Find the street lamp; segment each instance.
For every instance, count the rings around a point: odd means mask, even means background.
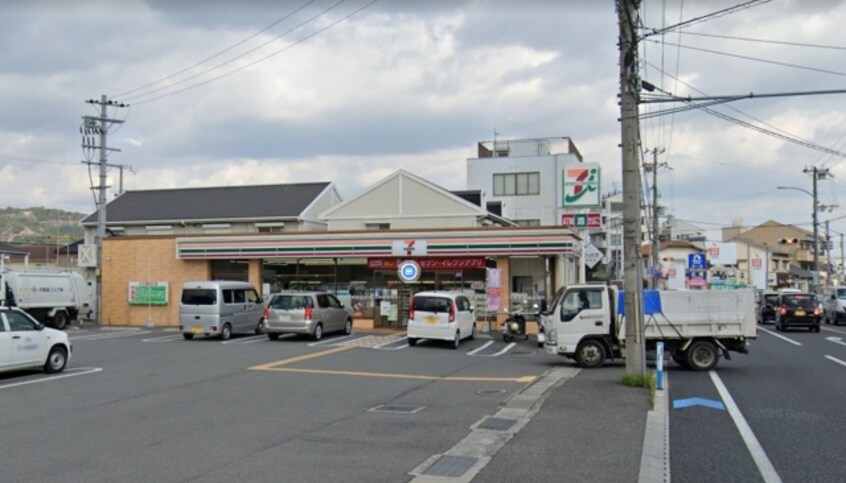
[[[819,289],[819,278],[818,229],[818,211],[819,207],[817,199],[816,186],[816,168],[814,168],[815,174],[813,186],[814,186],[814,193],[811,192],[802,188],[785,186],[777,186],[777,189],[790,190],[795,190],[803,192],[812,197],[813,201],[812,224],[813,222],[813,251],[814,265],[812,289],[812,293],[818,293]]]

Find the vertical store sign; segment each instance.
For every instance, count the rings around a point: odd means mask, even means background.
[[[563,171],[562,184],[562,206],[565,208],[577,208],[596,207],[600,206],[600,167],[598,163],[581,163],[577,165],[565,166]]]
[[[499,308],[501,301],[500,269],[494,268],[486,268],[487,287],[486,291],[487,305],[487,311],[492,312],[496,312]]]

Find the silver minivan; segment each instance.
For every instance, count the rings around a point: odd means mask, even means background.
[[[258,335],[264,332],[263,306],[261,298],[250,283],[238,281],[194,281],[184,283],[180,300],[179,313],[179,328],[186,340],[193,339],[194,335],[217,336],[224,340],[229,339],[233,333],[244,332],[253,332]]]
[[[265,312],[265,324],[267,336],[272,340],[278,339],[281,334],[289,333],[310,335],[314,340],[320,340],[324,333],[339,331],[346,335],[351,334],[353,325],[352,311],[349,307],[345,307],[334,295],[324,292],[292,292],[279,293],[270,295]]]

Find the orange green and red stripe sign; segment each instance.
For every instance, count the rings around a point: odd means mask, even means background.
[[[328,236],[287,238],[282,235],[275,238],[268,237],[258,240],[249,237],[177,239],[177,257],[181,259],[243,259],[266,258],[297,258],[392,257],[392,238],[339,238]],[[416,238],[427,240],[427,256],[488,256],[576,254],[577,240],[569,235],[557,233],[548,235],[528,234],[515,234],[500,236],[425,237],[418,234],[411,236],[397,236],[396,239]]]

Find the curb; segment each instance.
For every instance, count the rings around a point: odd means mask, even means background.
[[[640,469],[638,481],[642,483],[662,482],[667,483],[671,482],[670,473],[669,446],[669,398],[667,393],[669,389],[668,380],[668,372],[663,370],[663,390],[656,390],[653,405],[653,409],[648,412],[642,450]]]
[[[559,366],[545,372],[541,377],[528,384],[504,401],[497,412],[491,415],[485,415],[470,427],[470,433],[446,452],[432,455],[407,474],[412,477],[411,481],[422,483],[448,482],[453,483],[469,483],[493,458],[532,418],[540,409],[553,388],[565,383],[578,375],[581,369],[565,366]],[[438,468],[441,461],[449,460],[466,463],[463,467],[451,474],[439,474],[431,469]],[[498,421],[511,422],[511,426],[506,429],[489,429],[484,426],[487,421]]]

